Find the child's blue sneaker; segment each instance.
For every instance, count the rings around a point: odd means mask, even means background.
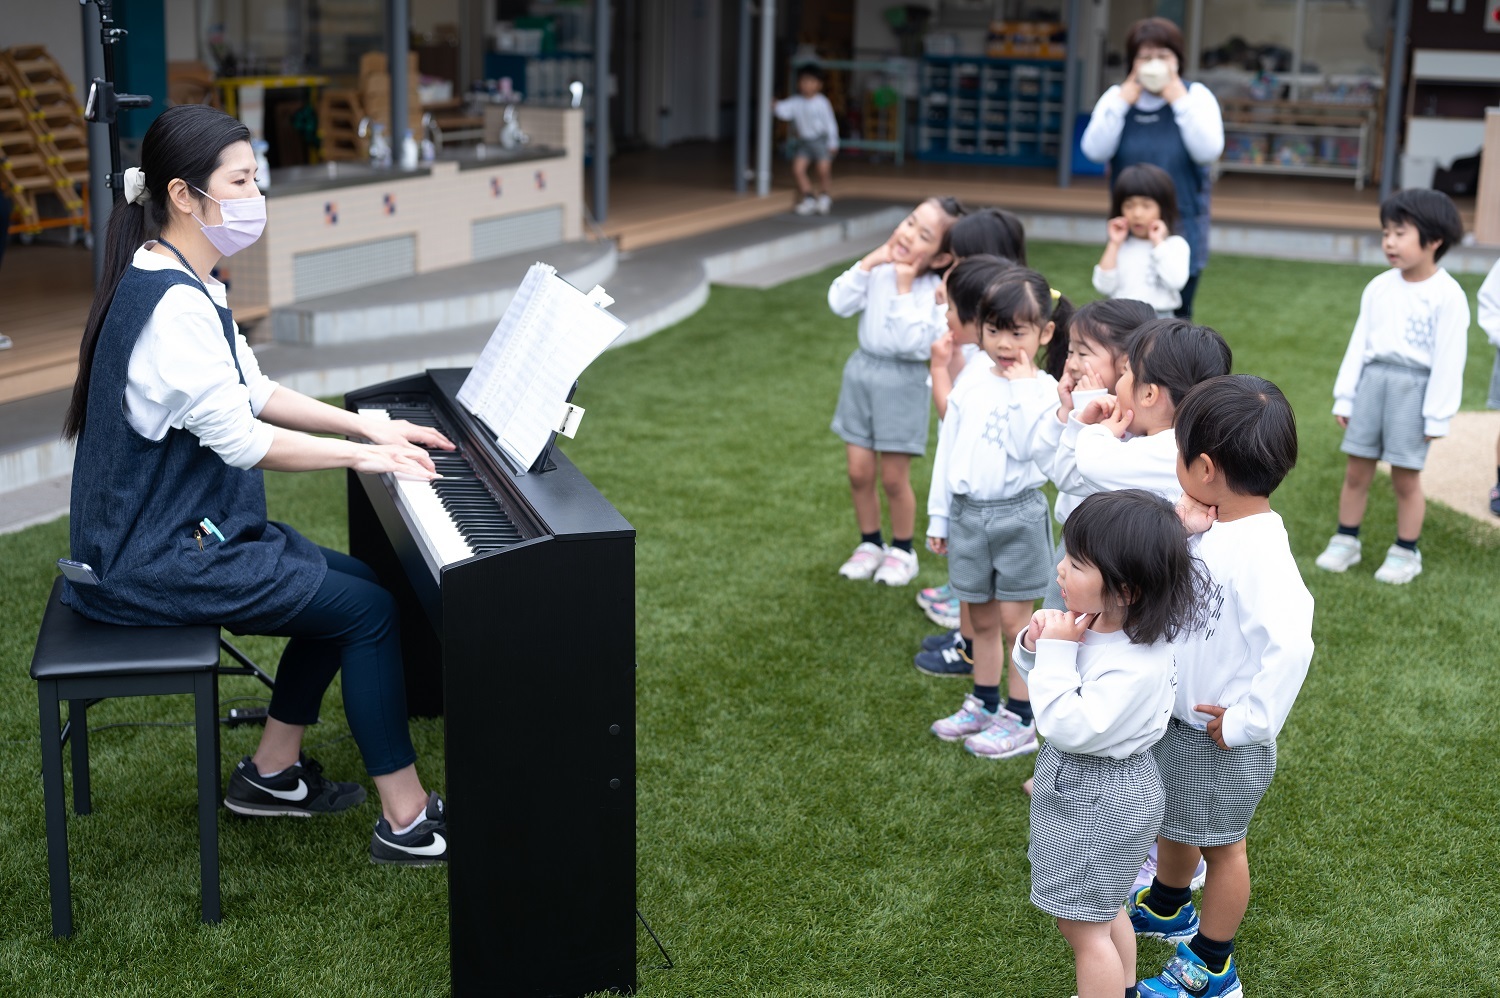
[[[959,630],[955,627],[949,631],[941,634],[924,637],[921,642],[921,651],[941,651],[962,644],[963,640]]]
[[[1178,943],[1176,954],[1157,977],[1140,981],[1138,987],[1141,998],[1243,998],[1243,991],[1232,955],[1221,974],[1212,974],[1199,956],[1184,943]]]
[[[1177,943],[1184,943],[1192,939],[1198,932],[1200,921],[1190,900],[1170,916],[1161,916],[1142,903],[1150,889],[1149,885],[1135,891],[1128,900],[1127,911],[1136,934]]]

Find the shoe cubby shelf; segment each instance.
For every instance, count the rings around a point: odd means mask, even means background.
[[[1001,165],[1050,166],[1058,162],[1064,119],[1064,62],[1050,60],[965,57],[928,57],[922,62],[917,139],[918,157],[923,160]]]

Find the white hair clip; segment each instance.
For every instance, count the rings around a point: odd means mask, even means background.
[[[150,199],[150,193],[146,186],[146,178],[142,170],[136,167],[130,167],[125,170],[123,176],[123,195],[126,203],[132,203],[143,204]]]

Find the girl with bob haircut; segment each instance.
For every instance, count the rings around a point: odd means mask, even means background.
[[[1151,748],[1166,732],[1175,694],[1172,642],[1201,616],[1206,577],[1188,549],[1188,535],[1171,504],[1147,490],[1129,489],[1092,495],[1082,501],[1063,526],[1065,552],[1056,567],[1067,610],[1038,610],[1014,644],[1012,661],[1028,680],[1038,731],[1047,739],[1036,761],[1030,816],[1031,903],[1052,916],[1074,952],[1079,998],[1117,998],[1135,984],[1136,940],[1123,902],[1157,832],[1163,813],[1164,791]]]
[[[1159,317],[1171,317],[1182,302],[1181,292],[1188,280],[1191,250],[1185,238],[1174,234],[1179,217],[1173,181],[1165,171],[1149,164],[1136,164],[1124,169],[1114,184],[1107,246],[1093,272],[1094,289],[1113,298],[1133,299],[1151,304]]]
[[[440,433],[402,421],[376,422],[299,394],[266,378],[227,308],[225,286],[211,275],[221,260],[254,243],[266,225],[265,200],[255,185],[256,162],[244,124],[202,104],[170,107],[153,122],[142,141],[142,167],[126,169],[106,235],[105,267],[81,343],[79,372],[63,433],[77,442],[77,473],[72,482],[71,557],[95,568],[98,584],[63,583],[63,601],[88,618],[123,625],[215,624],[235,632],[287,637],[260,746],[235,767],[224,802],[231,811],[254,816],[330,814],[360,805],[366,796],[361,784],[324,779],[320,765],[300,752],[305,726],[317,722],[322,698],[335,673],[341,671],[348,726],[380,797],[381,810],[369,848],[373,862],[423,865],[447,861],[443,800],[422,787],[408,730],[398,616],[393,598],[364,564],[342,553],[317,546],[289,526],[267,520],[263,472],[348,468],[364,474],[398,473],[427,481],[437,476],[425,448],[454,449]]]

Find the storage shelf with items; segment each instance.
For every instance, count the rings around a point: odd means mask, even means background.
[[[928,56],[922,63],[917,147],[919,159],[1001,165],[1042,166],[1056,165],[1061,144],[1064,76],[1064,64],[1056,60]]]
[[[1217,165],[1219,172],[1253,172],[1307,176],[1343,177],[1354,179],[1356,189],[1361,189],[1370,177],[1373,162],[1372,147],[1375,136],[1376,106],[1373,94],[1366,99],[1261,100],[1229,98],[1221,100],[1225,134],[1225,151]]]
[[[31,44],[0,51],[0,183],[14,202],[12,228],[27,242],[43,229],[69,227],[73,238],[90,242],[87,197],[89,163],[84,119],[73,86],[44,47]],[[62,214],[53,214],[44,199],[47,195],[56,200]]]

